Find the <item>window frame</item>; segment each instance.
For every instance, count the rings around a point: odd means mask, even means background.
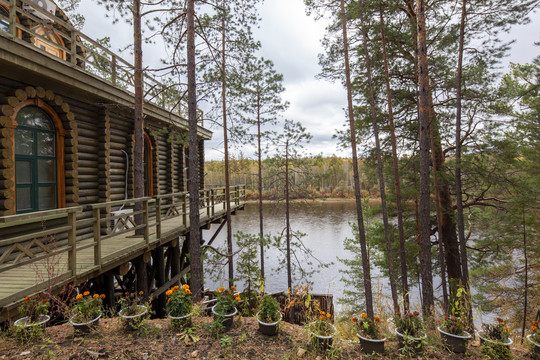
[[[12,137],[12,161],[13,165],[12,186],[14,200],[14,204],[12,209],[14,213],[17,213],[16,198],[15,163],[15,130],[18,126],[16,118],[20,110],[27,106],[34,106],[39,108],[45,112],[51,119],[55,128],[56,158],[56,198],[57,208],[66,208],[65,180],[64,141],[66,132],[63,126],[62,121],[53,108],[41,99],[37,98],[24,101],[14,108],[14,113],[11,118],[13,132]],[[41,210],[35,211],[26,211],[29,212],[36,212]]]

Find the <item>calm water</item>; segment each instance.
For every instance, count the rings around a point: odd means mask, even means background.
[[[306,234],[303,240],[304,244],[312,250],[315,257],[326,263],[334,263],[329,268],[323,269],[311,279],[313,283],[313,293],[332,293],[336,299],[342,295],[343,285],[340,280],[343,275],[338,271],[345,266],[336,258],[352,258],[351,254],[344,249],[343,242],[345,238],[352,238],[352,230],[349,223],[356,221],[356,209],[354,201],[333,201],[329,200],[323,202],[295,204],[291,210],[291,226],[293,230],[300,231]],[[270,292],[287,290],[287,279],[286,268],[279,270],[277,257],[281,255],[276,250],[267,252],[265,257],[266,285],[266,290]],[[238,231],[255,234],[259,231],[258,203],[249,203],[243,211],[238,211],[236,215],[232,217],[233,234]],[[285,227],[285,213],[282,207],[270,204],[264,204],[265,217],[264,224],[266,234],[270,233],[276,235],[282,232]],[[204,286],[212,289],[227,285],[225,269],[223,277],[217,281],[207,278]],[[214,242],[215,246],[224,246],[226,239],[226,228],[224,228]],[[385,279],[380,278],[380,270],[372,268],[373,284],[386,283]],[[213,224],[211,229],[203,232],[204,239],[209,240],[219,226]],[[383,287],[383,292],[389,293],[388,289]]]

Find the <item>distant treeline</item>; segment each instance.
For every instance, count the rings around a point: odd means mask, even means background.
[[[302,184],[308,196],[354,198],[352,161],[351,159],[336,157],[318,157],[302,158],[302,167],[305,171],[295,171],[292,182],[296,184]],[[242,158],[230,159],[230,185],[245,184],[248,191],[248,196],[252,198],[257,197],[258,183],[258,170],[256,161]],[[263,192],[263,198],[270,199],[278,197],[282,187],[280,182],[275,180],[274,166],[271,160],[267,159],[262,162]],[[206,161],[205,166],[205,183],[206,187],[222,186],[225,184],[223,161]],[[376,180],[368,176],[364,171],[360,173],[360,183],[363,196],[379,197]],[[360,168],[365,161],[359,160]]]

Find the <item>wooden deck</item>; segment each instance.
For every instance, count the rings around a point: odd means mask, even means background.
[[[67,222],[49,230],[14,236],[9,239],[0,240],[0,244],[4,250],[0,255],[0,322],[6,319],[8,315],[24,298],[45,291],[57,291],[67,284],[79,284],[125,264],[159,246],[175,241],[182,241],[180,237],[187,234],[190,230],[188,206],[189,199],[186,193],[178,193],[148,198],[91,205],[93,217],[88,219],[76,217],[82,211],[82,207],[55,210],[0,218],[0,231],[9,227],[17,226],[31,219],[64,216]],[[223,188],[201,191],[200,227],[208,226],[212,223],[222,221],[226,214]],[[142,214],[145,220],[144,224],[137,227],[144,230],[144,235],[136,237],[132,209],[118,213],[113,211],[105,218],[99,217],[103,209],[133,204],[138,201],[143,202]],[[45,241],[39,241],[40,237],[52,234],[59,235],[58,229],[67,233],[68,241],[66,246],[53,247]],[[231,210],[235,211],[245,206],[245,192],[243,187],[234,187],[231,199]],[[92,238],[77,241],[76,227],[92,222],[94,234]],[[107,231],[102,227],[115,221],[115,226]]]

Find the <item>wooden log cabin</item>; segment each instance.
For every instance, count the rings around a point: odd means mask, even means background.
[[[25,296],[45,290],[54,291],[69,283],[80,284],[87,281],[112,295],[116,286],[127,288],[134,280],[138,258],[151,265],[156,276],[149,276],[148,285],[161,295],[165,286],[177,282],[188,271],[187,248],[181,238],[189,232],[186,188],[188,150],[186,138],[188,125],[181,112],[169,110],[177,98],[175,90],[146,75],[145,80],[145,198],[133,200],[133,109],[134,103],[132,65],[75,29],[63,11],[50,0],[0,0],[0,309],[0,322],[10,317],[18,302]],[[225,207],[223,189],[204,189],[204,141],[211,138],[211,132],[201,126],[198,132],[201,185],[201,222],[204,227],[213,222],[222,222]],[[139,225],[145,232],[143,239],[134,237],[133,204],[136,200],[144,202],[145,224]],[[243,187],[233,189],[233,210],[243,207]],[[50,266],[51,258],[60,263],[51,275]],[[43,281],[43,277],[54,280],[54,289]]]

